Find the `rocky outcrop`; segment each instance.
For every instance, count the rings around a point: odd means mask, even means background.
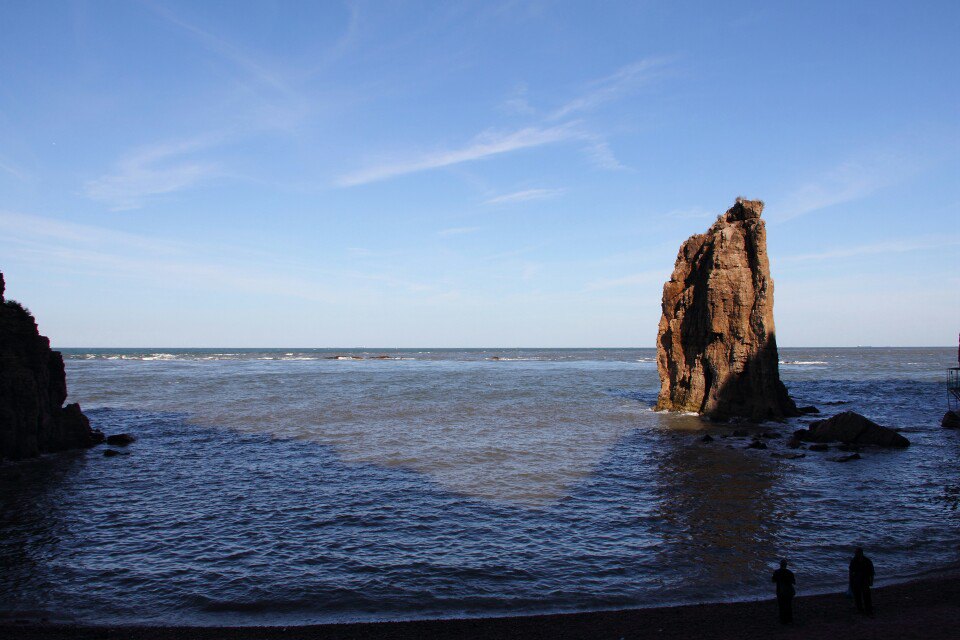
[[[883,447],[896,447],[901,448],[909,446],[909,440],[893,429],[882,426],[855,412],[843,412],[828,419],[811,423],[809,429],[797,431],[794,436],[799,440],[819,443],[838,442],[857,445],[875,445]]]
[[[106,437],[106,444],[114,446],[127,446],[132,443],[135,442],[136,438],[130,434],[124,433],[119,434],[114,434]]]
[[[692,411],[718,419],[740,416],[758,421],[798,415],[797,408],[780,379],[773,313],[773,282],[770,276],[764,223],[760,218],[764,203],[737,198],[735,205],[719,218],[706,233],[692,236],[681,245],[672,276],[663,288],[662,311],[657,341],[658,356],[657,361],[661,384],[656,410]]]
[[[945,428],[955,429],[960,428],[960,414],[957,412],[949,409],[944,415],[941,421],[941,426]]]
[[[40,335],[32,314],[17,302],[4,299],[4,279],[0,273],[0,459],[17,459],[35,456],[41,453],[91,446],[103,440],[103,434],[91,429],[88,419],[82,413],[78,404],[63,406],[67,393],[64,365],[60,352],[50,350],[49,339]]]

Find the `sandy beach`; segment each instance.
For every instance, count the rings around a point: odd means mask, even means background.
[[[346,640],[350,639],[485,638],[549,639],[688,638],[712,639],[729,638],[835,638],[854,639],[956,638],[960,621],[960,575],[926,579],[874,589],[875,616],[866,617],[857,613],[851,600],[840,593],[800,597],[795,600],[795,624],[785,627],[777,622],[775,601],[771,600],[584,613],[511,617],[323,625],[291,627],[117,627],[60,625],[0,624],[0,636],[12,640],[56,639],[97,640],[110,638],[135,640],[308,638]]]

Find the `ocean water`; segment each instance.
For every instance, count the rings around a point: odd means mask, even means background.
[[[789,435],[813,417],[749,428],[783,434],[765,450],[745,449],[748,439],[731,437],[733,426],[707,423],[695,416],[652,412],[659,385],[653,349],[589,350],[65,350],[70,400],[80,402],[96,428],[138,438],[120,457],[103,457],[103,447],[0,466],[0,615],[96,623],[281,624],[568,611],[751,598],[770,595],[770,574],[780,556],[790,558],[801,594],[843,588],[852,545],[862,544],[876,564],[880,583],[929,574],[960,561],[960,434],[938,427],[946,405],[945,368],[955,365],[956,350],[944,348],[860,349],[781,349],[781,376],[800,405],[815,404],[827,415],[850,409],[903,431],[913,445],[898,451],[865,450],[858,462],[832,462],[835,451],[789,460],[775,458]]]

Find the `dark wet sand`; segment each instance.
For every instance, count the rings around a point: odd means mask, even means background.
[[[15,624],[0,625],[0,638],[12,640],[45,638],[86,640],[103,639],[158,640],[181,639],[261,639],[284,638],[376,639],[385,638],[412,639],[508,638],[525,639],[621,638],[746,639],[836,638],[842,640],[919,638],[960,638],[960,575],[914,581],[874,590],[875,617],[869,618],[857,614],[851,601],[841,593],[797,598],[795,602],[795,625],[784,627],[776,621],[776,606],[773,600],[571,614],[448,620],[323,625],[292,627],[99,627]]]

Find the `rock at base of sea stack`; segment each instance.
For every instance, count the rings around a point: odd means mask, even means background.
[[[89,422],[77,403],[63,406],[67,393],[64,365],[61,354],[50,349],[49,340],[40,334],[33,316],[19,302],[4,300],[4,278],[0,272],[0,459],[20,459],[50,452],[91,446],[103,441],[103,433],[92,429]]]
[[[799,431],[794,434],[796,438],[803,441],[820,443],[837,442],[856,445],[874,445],[884,447],[904,448],[909,446],[909,440],[894,429],[884,427],[857,413],[848,411],[836,415],[828,419],[812,422],[809,429]]]
[[[778,420],[799,414],[797,408],[779,377],[779,363],[773,316],[773,282],[770,276],[764,223],[760,218],[764,203],[739,199],[706,233],[692,236],[681,246],[671,279],[664,285],[661,316],[657,341],[658,356],[657,361],[661,384],[656,410],[692,411],[717,419],[744,417],[755,421]]]

